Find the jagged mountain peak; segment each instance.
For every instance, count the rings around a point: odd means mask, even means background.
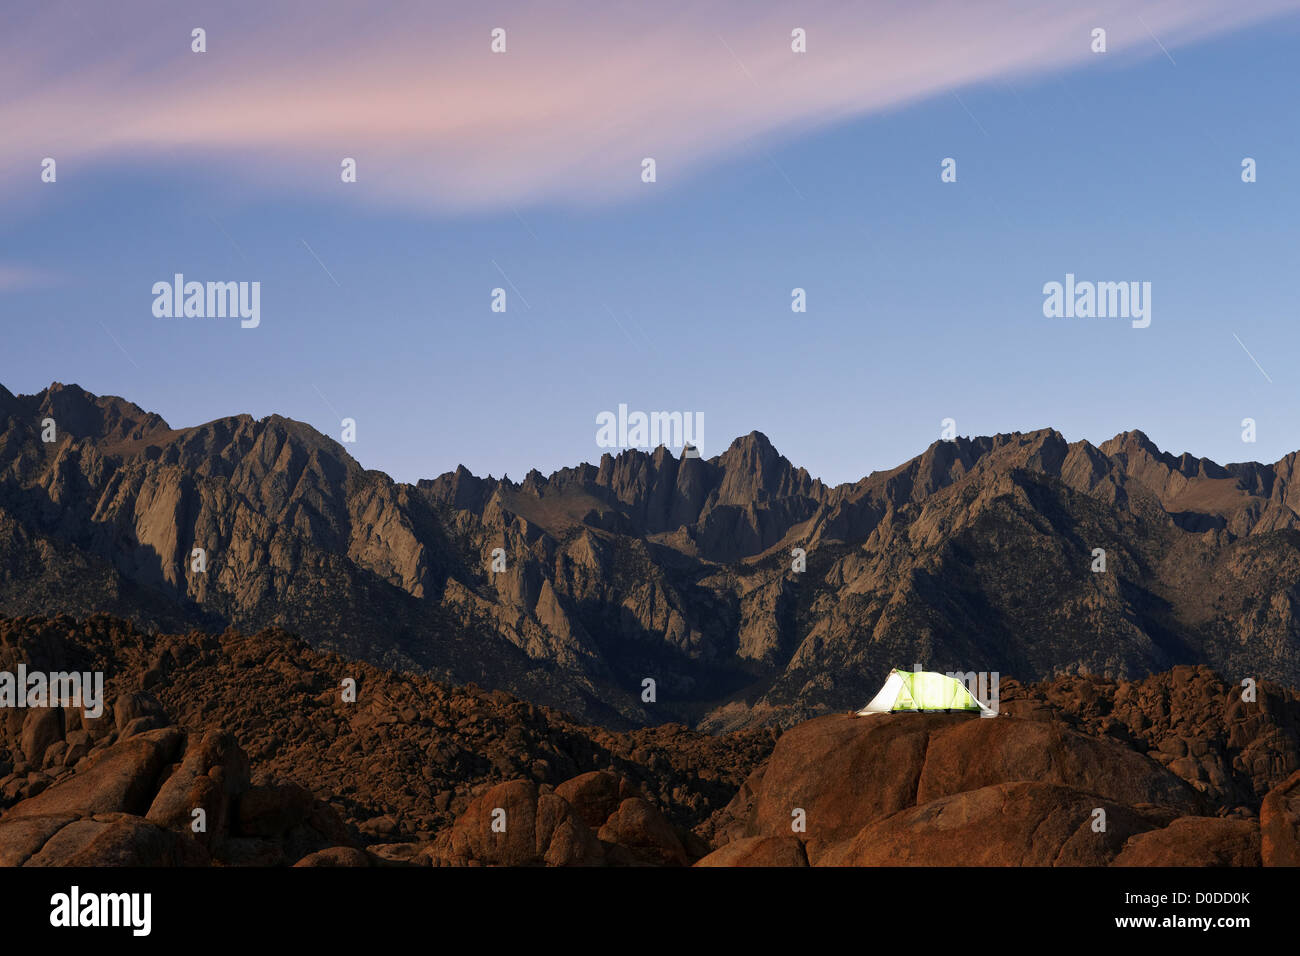
[[[1164,452],[1141,430],[1133,429],[1121,432],[1098,446],[1103,453],[1112,456],[1140,452],[1157,459],[1167,459],[1174,462],[1174,456]]]
[[[1300,605],[1300,491],[1293,490],[1294,455],[1283,465],[1230,465],[1162,454],[1144,434],[1126,431],[1098,448],[1048,428],[936,442],[897,467],[831,489],[780,454],[762,431],[739,436],[714,458],[680,458],[666,448],[633,449],[551,473],[529,470],[521,482],[476,476],[463,466],[412,487],[360,467],[341,443],[292,418],[239,415],[177,430],[128,402],[57,383],[37,396],[0,397],[0,454],[0,614],[112,611],[157,627],[285,626],[331,650],[513,691],[602,721],[640,723],[675,719],[719,728],[774,713],[781,720],[854,703],[893,666],[916,663],[1044,676],[1079,666],[1124,676],[1186,660],[1300,677],[1294,609]],[[73,444],[44,445],[35,429],[41,407],[54,408]],[[659,705],[648,708],[639,695],[647,674],[659,680]],[[1091,572],[1096,547],[1109,555],[1106,575]],[[207,571],[191,568],[196,547],[207,553]]]
[[[756,450],[759,455],[764,456],[776,454],[776,450],[770,440],[762,431],[753,430],[747,434],[736,437],[728,447],[728,451],[740,450],[748,453],[751,449]]]
[[[56,382],[34,395],[16,396],[15,402],[23,408],[31,419],[29,424],[34,427],[47,418],[53,419],[59,432],[77,439],[90,439],[98,443],[113,444],[141,439],[156,433],[169,431],[169,426],[161,416],[146,411],[128,400],[115,396],[98,396],[77,385]]]

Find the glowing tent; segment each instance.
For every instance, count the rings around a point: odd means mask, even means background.
[[[976,712],[986,716],[995,716],[994,712],[979,701],[960,680],[936,672],[905,672],[894,668],[890,673],[884,685],[875,697],[860,710],[856,712],[856,716],[866,716],[878,713],[940,711]]]

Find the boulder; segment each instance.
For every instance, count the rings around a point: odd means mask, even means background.
[[[57,830],[25,861],[24,866],[156,867],[165,866],[199,866],[208,864],[208,855],[199,844],[183,835],[157,826],[139,817],[126,814],[98,814],[71,821]]]
[[[23,721],[20,747],[28,762],[37,767],[42,766],[47,749],[63,739],[63,710],[57,707],[41,707],[28,710]]]
[[[1298,771],[1268,792],[1261,805],[1259,819],[1262,861],[1264,866],[1300,866],[1300,771]]]
[[[1174,819],[1167,827],[1136,835],[1130,839],[1113,862],[1115,866],[1138,867],[1164,866],[1187,867],[1260,866],[1261,862],[1260,828],[1255,821],[1212,817],[1188,817]]]
[[[734,819],[726,834],[733,839],[745,836],[794,836],[795,811],[802,810],[807,830],[801,834],[811,863],[824,847],[850,838],[869,822],[913,805],[931,736],[937,732],[977,718],[962,715],[890,714],[861,718],[845,715],[830,715],[806,721],[789,729],[781,736],[767,762],[751,778],[723,812]]]
[[[78,818],[75,814],[64,813],[21,817],[14,819],[8,816],[0,818],[0,866],[21,866],[33,855],[38,852],[53,835]]]
[[[190,744],[179,767],[166,779],[145,815],[147,819],[161,826],[193,833],[193,810],[201,809],[205,812],[206,831],[194,835],[199,842],[209,846],[228,832],[236,799],[249,785],[249,761],[233,735],[218,730],[207,732],[197,744]]]
[[[422,851],[411,861],[420,864],[463,866],[482,865],[517,866],[597,866],[606,863],[605,848],[573,807],[556,792],[541,793],[531,780],[514,780],[493,786],[471,802],[449,831],[439,835],[426,850]],[[504,825],[504,831],[493,825],[498,821]]]
[[[471,802],[452,827],[450,847],[452,859],[509,866],[535,865],[540,862],[536,844],[536,819],[538,792],[535,784],[528,780],[515,780],[496,785]]]
[[[360,823],[358,828],[362,835],[376,840],[394,838],[399,832],[399,825],[397,820],[390,815],[383,815],[370,818]]]
[[[604,850],[600,841],[578,812],[557,792],[539,795],[536,819],[536,848],[547,866],[597,866],[606,863]]]
[[[599,839],[608,844],[615,844],[626,849],[636,863],[661,866],[686,866],[689,862],[685,848],[671,826],[656,807],[640,797],[631,797],[623,801],[598,832]]]
[[[618,808],[623,800],[637,795],[623,777],[607,771],[592,771],[570,779],[557,786],[554,792],[568,802],[590,829],[599,829]]]
[[[152,718],[161,722],[166,720],[166,714],[160,702],[151,694],[143,692],[123,694],[116,698],[113,705],[114,725],[119,732],[123,732],[135,721],[144,718]]]
[[[699,860],[694,866],[707,867],[808,867],[808,861],[802,842],[793,836],[742,838],[729,843]]]
[[[827,849],[814,863],[819,866],[1095,866],[1108,864],[1123,848],[1128,837],[1151,828],[1153,822],[1135,810],[1090,793],[1053,784],[1018,782],[997,784],[943,797],[874,821],[850,839]],[[1094,830],[1097,809],[1105,810],[1105,831]]]
[[[368,845],[364,851],[369,860],[371,865],[412,865],[423,848],[422,844],[414,843],[402,843],[375,844]]]
[[[743,837],[801,837],[809,862],[815,865],[825,849],[852,839],[867,825],[912,807],[998,785],[1035,782],[1091,795],[1090,806],[1162,806],[1175,813],[1204,813],[1204,799],[1184,781],[1152,760],[1115,741],[1081,734],[1057,722],[1004,717],[983,718],[957,714],[887,714],[861,718],[839,714],[809,720],[784,732],[767,762],[749,778],[723,814],[717,845]],[[1041,811],[1042,792],[1025,796]],[[792,829],[801,820],[805,829]]]
[[[351,847],[340,846],[327,848],[307,855],[294,864],[295,867],[367,867],[371,865],[370,859],[364,851]]]
[[[8,820],[26,816],[73,812],[85,814],[120,812],[143,815],[152,801],[160,774],[174,759],[184,739],[180,731],[170,727],[147,732],[112,745],[90,756],[81,770],[58,781],[40,793],[17,804],[9,810],[4,819]]]
[[[1185,813],[1200,813],[1205,809],[1201,796],[1181,778],[1140,753],[1114,741],[1079,733],[1057,723],[1000,718],[972,719],[933,734],[914,801],[917,805],[945,796],[1002,783],[1029,781],[1054,784],[1098,794],[1116,803],[1165,805]]]

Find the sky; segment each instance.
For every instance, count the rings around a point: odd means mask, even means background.
[[[758,429],[790,460],[832,484],[898,465],[940,438],[945,418],[960,436],[1051,428],[1096,443],[1137,427],[1165,450],[1226,461],[1274,461],[1300,447],[1296,224],[1300,219],[1300,0],[1085,3],[694,3],[632,4],[254,3],[46,3],[0,13],[0,384],[30,394],[56,381],[127,398],[179,428],[234,414],[287,415],[340,439],[342,418],[356,420],[354,458],[408,482],[456,468],[514,478],[599,459],[596,416],[619,409],[699,413],[705,457]],[[154,315],[154,283],[185,280],[260,282],[260,321]],[[1091,281],[1150,283],[1150,326],[1135,329],[1125,317],[1045,317],[1045,283]],[[357,182],[341,181],[343,158],[356,159]],[[956,182],[941,181],[943,159],[956,160]],[[793,289],[806,290],[806,312],[791,311]],[[790,49],[795,28],[806,31],[806,53]],[[205,29],[206,52],[192,51],[194,27]],[[493,29],[505,29],[505,53],[492,52]],[[1255,159],[1256,182],[1242,182],[1244,158]],[[1255,419],[1256,442],[1243,442],[1243,418]],[[45,158],[56,160],[55,182],[41,181]],[[505,290],[506,312],[491,310],[496,288]],[[655,159],[655,181],[643,182],[644,158]],[[1091,50],[1100,26],[1108,49]]]

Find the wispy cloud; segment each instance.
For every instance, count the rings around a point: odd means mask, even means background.
[[[1026,0],[776,4],[762,1],[567,6],[561,15],[540,4],[497,4],[490,14],[423,2],[267,4],[236,0],[217,6],[135,1],[109,4],[50,2],[12,16],[0,36],[0,166],[7,177],[25,169],[35,185],[41,156],[69,157],[84,169],[106,160],[162,164],[221,162],[240,175],[280,188],[338,190],[341,158],[358,160],[361,195],[438,208],[502,207],[549,200],[600,202],[639,190],[640,159],[655,156],[663,183],[780,133],[792,134],[991,80],[1069,69],[1088,61],[1091,29],[1106,28],[1110,56],[1163,57],[1188,42],[1300,9],[1300,0],[1121,0],[1083,5]],[[506,28],[508,53],[490,53],[490,30]],[[190,52],[190,29],[206,28],[208,52]],[[806,29],[808,53],[791,53],[790,31]]]
[[[0,293],[18,291],[46,287],[54,284],[57,278],[52,272],[23,265],[0,262]]]

